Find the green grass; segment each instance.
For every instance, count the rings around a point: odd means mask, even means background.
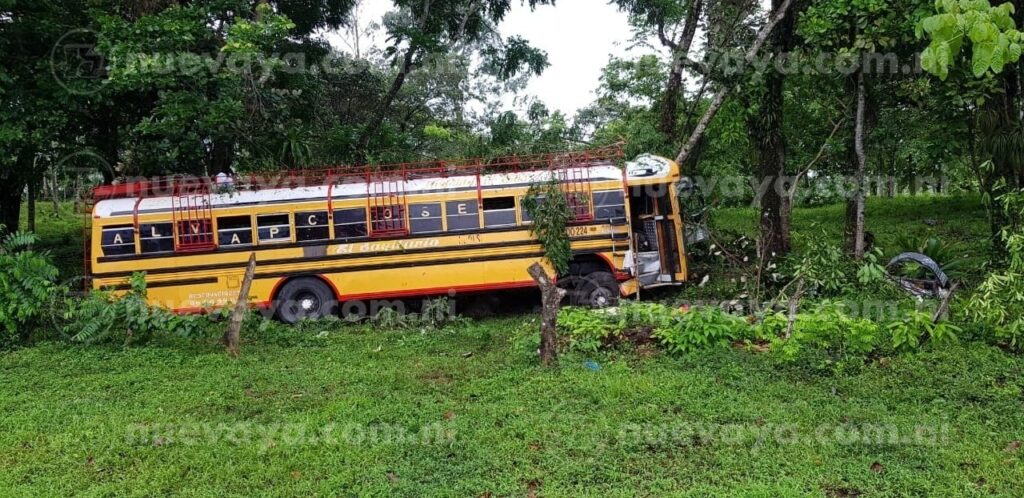
[[[76,212],[73,203],[61,203],[58,212],[54,212],[52,203],[47,203],[40,202],[37,206],[36,233],[40,238],[39,248],[50,253],[63,278],[73,278],[81,275],[84,268],[82,236],[82,228],[84,220],[83,213]],[[22,207],[21,230],[27,230],[28,217],[26,205]]]
[[[675,495],[813,496],[984,495],[1018,496],[1024,491],[1021,452],[1006,452],[1007,445],[1024,436],[1024,360],[977,344],[895,358],[867,366],[857,374],[830,376],[774,364],[766,355],[726,350],[685,359],[617,352],[597,357],[598,369],[586,368],[583,356],[564,355],[560,369],[542,370],[519,337],[534,335],[536,322],[514,318],[482,321],[441,331],[381,331],[359,326],[338,326],[322,335],[293,330],[246,343],[240,360],[230,360],[214,343],[168,344],[128,349],[45,344],[0,355],[0,488],[19,495],[276,495],[294,495],[525,496],[532,481],[542,496]],[[894,429],[903,444],[886,438],[859,443],[853,436],[832,437],[837,427]],[[432,430],[433,440],[375,441],[366,435],[373,429]],[[295,442],[295,430],[314,432],[331,424],[338,426],[336,443]],[[913,442],[918,426],[946,431],[941,437]],[[707,426],[716,439],[690,438],[685,430]],[[136,438],[140,424],[160,427],[147,442]],[[265,432],[284,427],[288,434]]]
[[[890,257],[899,251],[898,243],[903,237],[921,241],[929,237],[937,237],[944,241],[959,244],[965,254],[973,257],[984,255],[989,247],[990,230],[985,209],[977,195],[949,196],[921,196],[914,197],[899,197],[890,199],[873,197],[867,199],[865,217],[867,230],[875,234],[875,243]],[[801,236],[815,236],[821,231],[837,243],[841,243],[845,217],[845,204],[835,204],[821,207],[797,207],[793,213],[793,227],[795,250],[800,251]],[[726,208],[713,211],[712,227],[721,230],[728,230],[755,237],[757,233],[758,211],[754,208]]]
[[[528,496],[662,496],[1021,496],[1024,492],[1023,450],[1012,443],[1024,438],[1024,358],[976,342],[876,360],[850,372],[832,374],[774,362],[770,355],[729,349],[680,359],[648,351],[619,350],[591,358],[568,353],[557,369],[540,369],[533,353],[537,323],[529,316],[467,322],[443,330],[407,331],[338,324],[246,332],[242,358],[231,361],[213,340],[162,340],[153,345],[127,348],[44,343],[0,354],[0,495],[40,496],[271,495]],[[883,247],[904,235],[935,235],[962,243],[969,251],[984,251],[987,228],[977,198],[871,199],[868,222]],[[40,219],[41,246],[54,251],[64,271],[77,271],[77,215]],[[818,222],[838,241],[842,206],[796,210],[795,233],[806,234]],[[753,233],[757,214],[751,209],[722,209],[715,213],[715,227]],[[306,437],[334,427],[328,440]],[[884,431],[882,435],[857,437],[856,430]]]

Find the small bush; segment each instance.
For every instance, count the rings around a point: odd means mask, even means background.
[[[751,328],[746,319],[728,313],[716,307],[696,308],[688,312],[679,314],[677,318],[669,323],[660,327],[654,331],[653,336],[669,353],[690,353],[702,350],[727,346],[738,340],[748,337]]]
[[[803,241],[805,247],[801,252],[799,257],[795,255],[788,257],[782,267],[782,272],[795,278],[802,278],[805,282],[808,293],[812,295],[829,296],[838,295],[851,290],[853,283],[849,277],[856,272],[854,265],[846,256],[840,246],[828,242],[829,237],[820,231],[813,236],[809,236]]]
[[[130,289],[121,296],[105,291],[93,291],[83,298],[67,298],[63,317],[63,333],[73,341],[87,343],[114,342],[146,342],[159,335],[193,336],[203,330],[203,325],[210,322],[206,317],[195,315],[179,315],[162,308],[151,307],[147,301],[145,274],[136,272],[130,279]]]
[[[559,310],[558,325],[568,336],[569,349],[589,353],[595,353],[603,346],[621,338],[621,329],[611,322],[608,315],[591,309],[576,307],[567,307]]]
[[[802,358],[814,358],[818,360],[818,368],[853,361],[861,361],[878,347],[881,334],[879,325],[869,320],[850,317],[841,303],[826,301],[812,309],[798,314],[789,337],[784,337],[789,320],[783,313],[777,313],[766,318],[761,324],[761,334],[772,338],[772,350],[782,361],[792,361]]]
[[[934,323],[931,314],[918,310],[914,310],[907,313],[903,319],[890,323],[887,327],[891,335],[893,348],[897,351],[908,351],[917,349],[926,342],[938,345],[946,345],[958,341],[958,334],[962,331],[959,327],[947,322]]]
[[[25,233],[7,234],[0,242],[0,347],[7,347],[27,338],[29,329],[46,311],[57,288],[56,282],[58,271],[51,261],[47,252],[34,252],[31,247],[37,240],[35,234]]]

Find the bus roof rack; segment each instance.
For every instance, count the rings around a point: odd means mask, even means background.
[[[241,190],[259,190],[269,188],[294,188],[335,184],[372,182],[387,179],[405,180],[439,178],[454,176],[549,170],[560,170],[589,166],[599,163],[613,162],[623,157],[621,143],[607,147],[543,154],[501,156],[488,159],[481,158],[412,162],[355,166],[333,166],[324,168],[283,170],[264,173],[252,173],[237,176],[231,180],[233,188]],[[92,197],[94,202],[111,199],[172,196],[184,191],[197,192],[210,191],[212,186],[218,183],[217,178],[186,175],[173,175],[94,187]]]

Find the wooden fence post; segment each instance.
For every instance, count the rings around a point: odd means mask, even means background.
[[[556,334],[557,318],[560,303],[567,291],[556,286],[541,264],[535,263],[528,268],[528,272],[540,288],[542,295],[542,311],[540,357],[543,365],[547,366],[557,363],[557,338]]]
[[[227,348],[228,354],[233,358],[237,358],[240,354],[240,329],[248,307],[248,301],[251,284],[253,279],[256,266],[256,257],[255,253],[251,253],[246,271],[243,280],[237,301],[229,321],[228,328],[224,336],[223,341]]]

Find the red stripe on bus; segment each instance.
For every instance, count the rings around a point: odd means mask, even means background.
[[[535,287],[536,283],[531,280],[527,281],[523,281],[505,282],[493,284],[483,284],[463,286],[451,286],[432,288],[425,288],[393,292],[369,293],[343,296],[342,301],[346,301],[375,298],[383,298],[394,297],[392,298],[437,294],[445,294],[451,291],[458,292],[475,292],[491,290],[496,290],[520,288]]]

